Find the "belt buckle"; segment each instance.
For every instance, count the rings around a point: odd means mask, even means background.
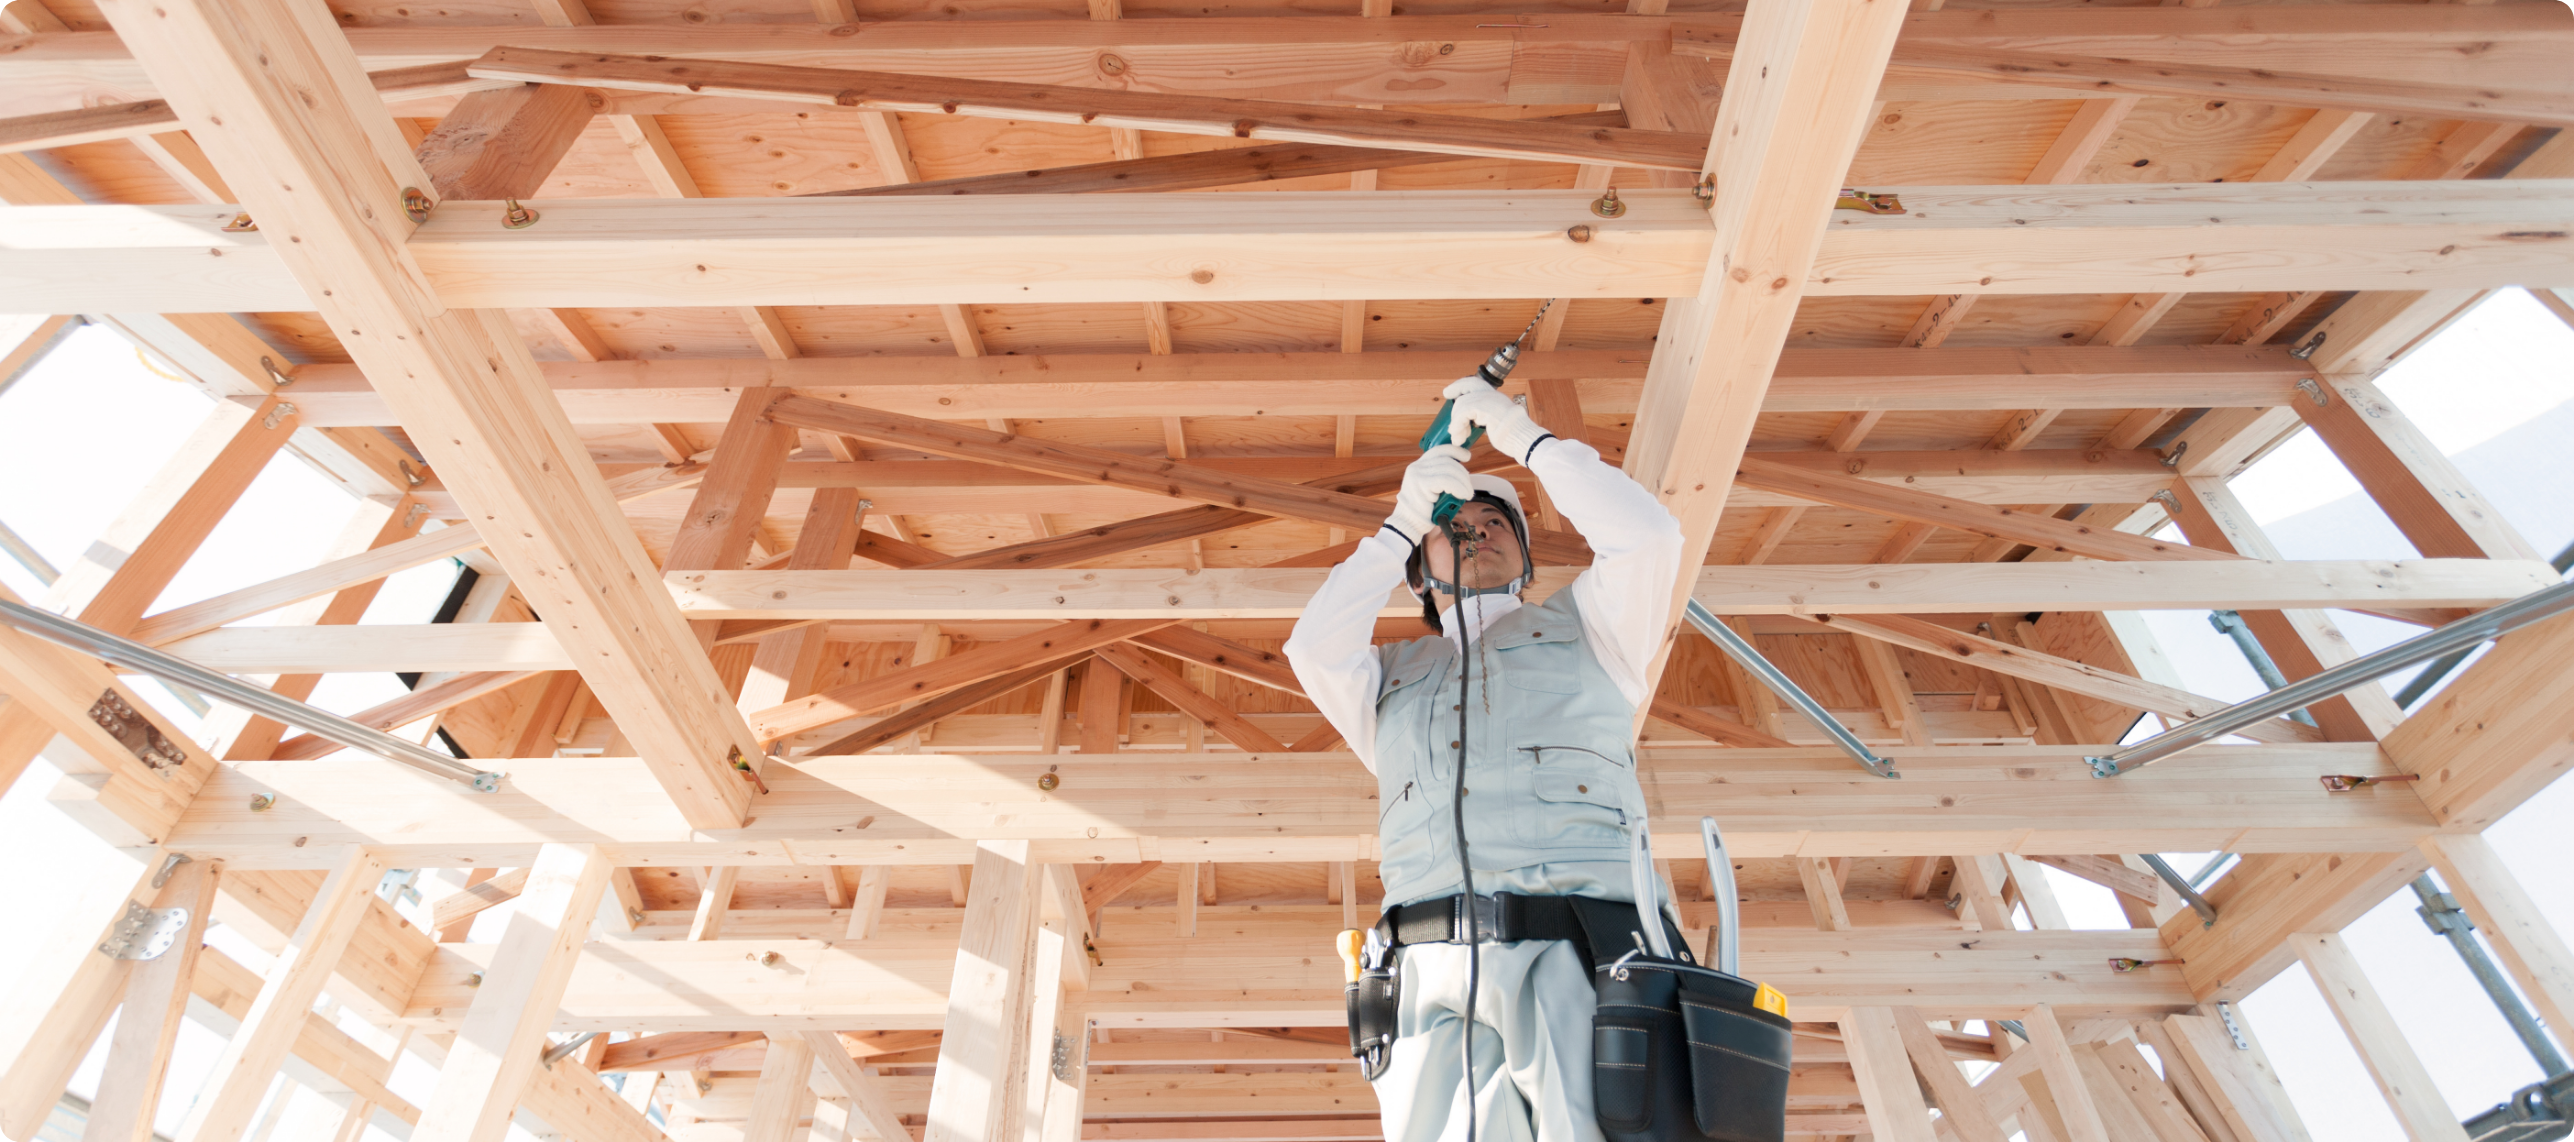
[[[1499,942],[1503,909],[1497,897],[1469,894],[1461,894],[1454,899],[1458,902],[1451,937],[1452,943]],[[1473,910],[1474,926],[1469,929],[1465,911],[1470,906]]]

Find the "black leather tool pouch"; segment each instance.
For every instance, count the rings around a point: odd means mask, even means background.
[[[1597,967],[1595,978],[1599,1004],[1594,1026],[1595,1099],[1601,1127],[1611,1142],[1783,1142],[1792,1023],[1754,1005],[1758,985],[1727,974],[1680,962],[1635,955]]]
[[[1385,966],[1364,970],[1358,980],[1344,985],[1352,1056],[1361,1061],[1363,1077],[1372,1082],[1384,1072],[1390,1060],[1390,1050],[1397,1036],[1400,981],[1398,956],[1388,953]]]

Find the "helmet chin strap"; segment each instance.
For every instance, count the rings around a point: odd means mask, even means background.
[[[1469,587],[1438,578],[1430,573],[1425,558],[1422,571],[1425,586],[1429,589],[1452,595],[1460,601],[1480,596],[1500,594],[1516,594],[1533,580],[1533,567],[1527,549],[1527,541],[1514,517],[1511,521],[1515,533],[1520,535],[1523,567],[1521,574],[1501,585]],[[1456,553],[1455,564],[1461,568],[1482,542],[1479,533],[1471,526],[1452,521],[1448,525],[1447,534]]]

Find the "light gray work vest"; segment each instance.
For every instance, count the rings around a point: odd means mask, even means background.
[[[1472,708],[1461,711],[1458,646],[1447,637],[1429,637],[1381,647],[1382,673],[1375,747],[1379,783],[1381,871],[1388,907],[1461,892],[1452,811],[1460,712],[1467,716],[1465,830],[1469,857],[1477,873],[1505,873],[1542,864],[1603,861],[1621,885],[1628,858],[1628,825],[1646,812],[1634,753],[1634,708],[1602,669],[1583,635],[1571,590],[1562,590],[1540,605],[1518,607],[1474,639]]]

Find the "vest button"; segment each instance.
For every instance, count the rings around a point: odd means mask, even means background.
[[[1459,747],[1461,742],[1452,740],[1449,747],[1453,749]]]
[[[1587,785],[1577,785],[1577,792],[1587,793]]]
[[[1452,704],[1451,711],[1457,711],[1462,709],[1461,704]]]

